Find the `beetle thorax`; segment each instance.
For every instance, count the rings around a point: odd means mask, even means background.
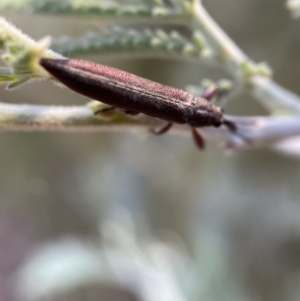
[[[194,105],[192,106],[191,115],[188,122],[191,126],[195,127],[214,126],[219,126],[222,124],[224,119],[222,110],[220,108],[215,106],[206,100],[204,99],[199,97],[195,97],[193,101],[194,101]]]

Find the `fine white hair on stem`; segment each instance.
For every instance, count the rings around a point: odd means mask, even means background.
[[[117,123],[96,117],[92,109],[87,106],[71,106],[24,105],[0,103],[0,128],[5,131],[21,130],[26,131],[59,131],[66,132],[70,131],[74,132],[87,131],[126,131],[140,128],[141,131],[148,131],[149,127],[153,126],[153,119],[145,117],[131,118],[126,116]],[[233,149],[257,147],[258,146],[272,146],[276,143],[291,137],[295,137],[300,136],[300,118],[296,114],[295,116],[259,117],[246,117],[226,116],[227,119],[235,123],[237,127],[237,132],[231,132],[226,127],[218,128],[209,127],[200,129],[204,137],[210,140],[214,140],[221,141],[229,147]],[[190,135],[189,127],[185,126],[176,126],[170,132],[174,134],[185,135]],[[158,125],[163,122],[159,121]],[[124,115],[120,112],[120,116]]]

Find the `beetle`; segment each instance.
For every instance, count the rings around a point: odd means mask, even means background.
[[[200,148],[204,148],[204,142],[200,134],[195,128],[210,126],[218,127],[224,124],[232,132],[236,131],[235,124],[225,119],[223,112],[220,108],[212,104],[209,99],[216,93],[217,89],[213,89],[203,97],[198,97],[184,90],[161,84],[115,68],[84,60],[70,59],[57,59],[41,58],[40,65],[50,73],[55,78],[72,90],[88,97],[102,102],[111,106],[112,109],[116,108],[127,114],[135,115],[140,113],[166,121],[168,123],[158,131],[152,131],[156,134],[161,134],[169,130],[173,123],[184,124],[191,125],[193,137],[196,143]]]

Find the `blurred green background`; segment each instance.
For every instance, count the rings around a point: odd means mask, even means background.
[[[300,168],[299,159],[288,157],[267,149],[258,149],[227,155],[214,144],[209,143],[204,152],[199,152],[190,139],[165,134],[161,137],[137,135],[128,133],[46,133],[8,132],[2,131],[0,141],[0,300],[13,300],[13,275],[38,244],[71,235],[91,238],[97,235],[99,222],[110,217],[121,208],[126,209],[137,223],[147,224],[154,234],[159,236],[164,230],[170,230],[177,234],[187,247],[192,257],[201,255],[201,239],[220,241],[220,260],[226,263],[223,273],[240,281],[232,281],[236,287],[241,287],[246,294],[244,300],[300,300],[295,287],[299,284],[300,258]],[[292,19],[281,0],[209,0],[204,4],[210,13],[236,43],[256,62],[267,61],[273,69],[275,80],[290,90],[300,94],[300,21]],[[189,84],[198,84],[202,78],[220,79],[227,76],[222,70],[187,62],[152,60],[128,60],[93,55],[81,57],[119,68],[160,82],[182,88]],[[91,20],[60,17],[5,14],[8,19],[35,39],[39,39],[47,35],[58,36],[63,33],[78,36],[90,29],[101,28],[96,19]],[[32,83],[10,92],[1,87],[1,101],[12,103],[53,104],[61,105],[82,104],[88,100],[68,90],[58,88],[49,81]],[[257,115],[265,112],[249,95],[241,95],[225,107],[226,112],[245,115]],[[56,300],[133,300],[123,294],[113,293],[108,297],[100,292],[88,297],[86,288],[85,293],[81,292]],[[226,300],[219,285],[220,296],[214,300]]]

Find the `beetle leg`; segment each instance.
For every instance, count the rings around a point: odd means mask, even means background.
[[[152,129],[151,128],[151,132],[156,135],[160,135],[165,133],[172,127],[173,123],[169,122],[167,123],[162,127],[158,130]]]
[[[203,138],[199,132],[194,128],[191,128],[192,132],[193,139],[195,143],[200,150],[203,150],[205,146],[205,143]]]
[[[211,101],[213,97],[217,95],[219,91],[219,89],[217,85],[213,85],[211,86],[205,90],[201,96],[203,98],[207,100],[207,101]]]
[[[138,115],[139,114],[141,113],[135,111],[129,110],[121,110],[115,107],[111,106],[112,107],[106,107],[95,112],[95,115],[104,115],[111,112],[116,110],[120,110],[122,112],[127,115],[134,116]]]
[[[99,110],[94,113],[96,115],[104,113],[102,114],[104,114],[111,111],[116,110],[116,108],[114,107],[107,107],[103,108]]]
[[[130,110],[121,110],[124,114],[132,116],[137,116],[135,115],[141,114],[139,112]]]

